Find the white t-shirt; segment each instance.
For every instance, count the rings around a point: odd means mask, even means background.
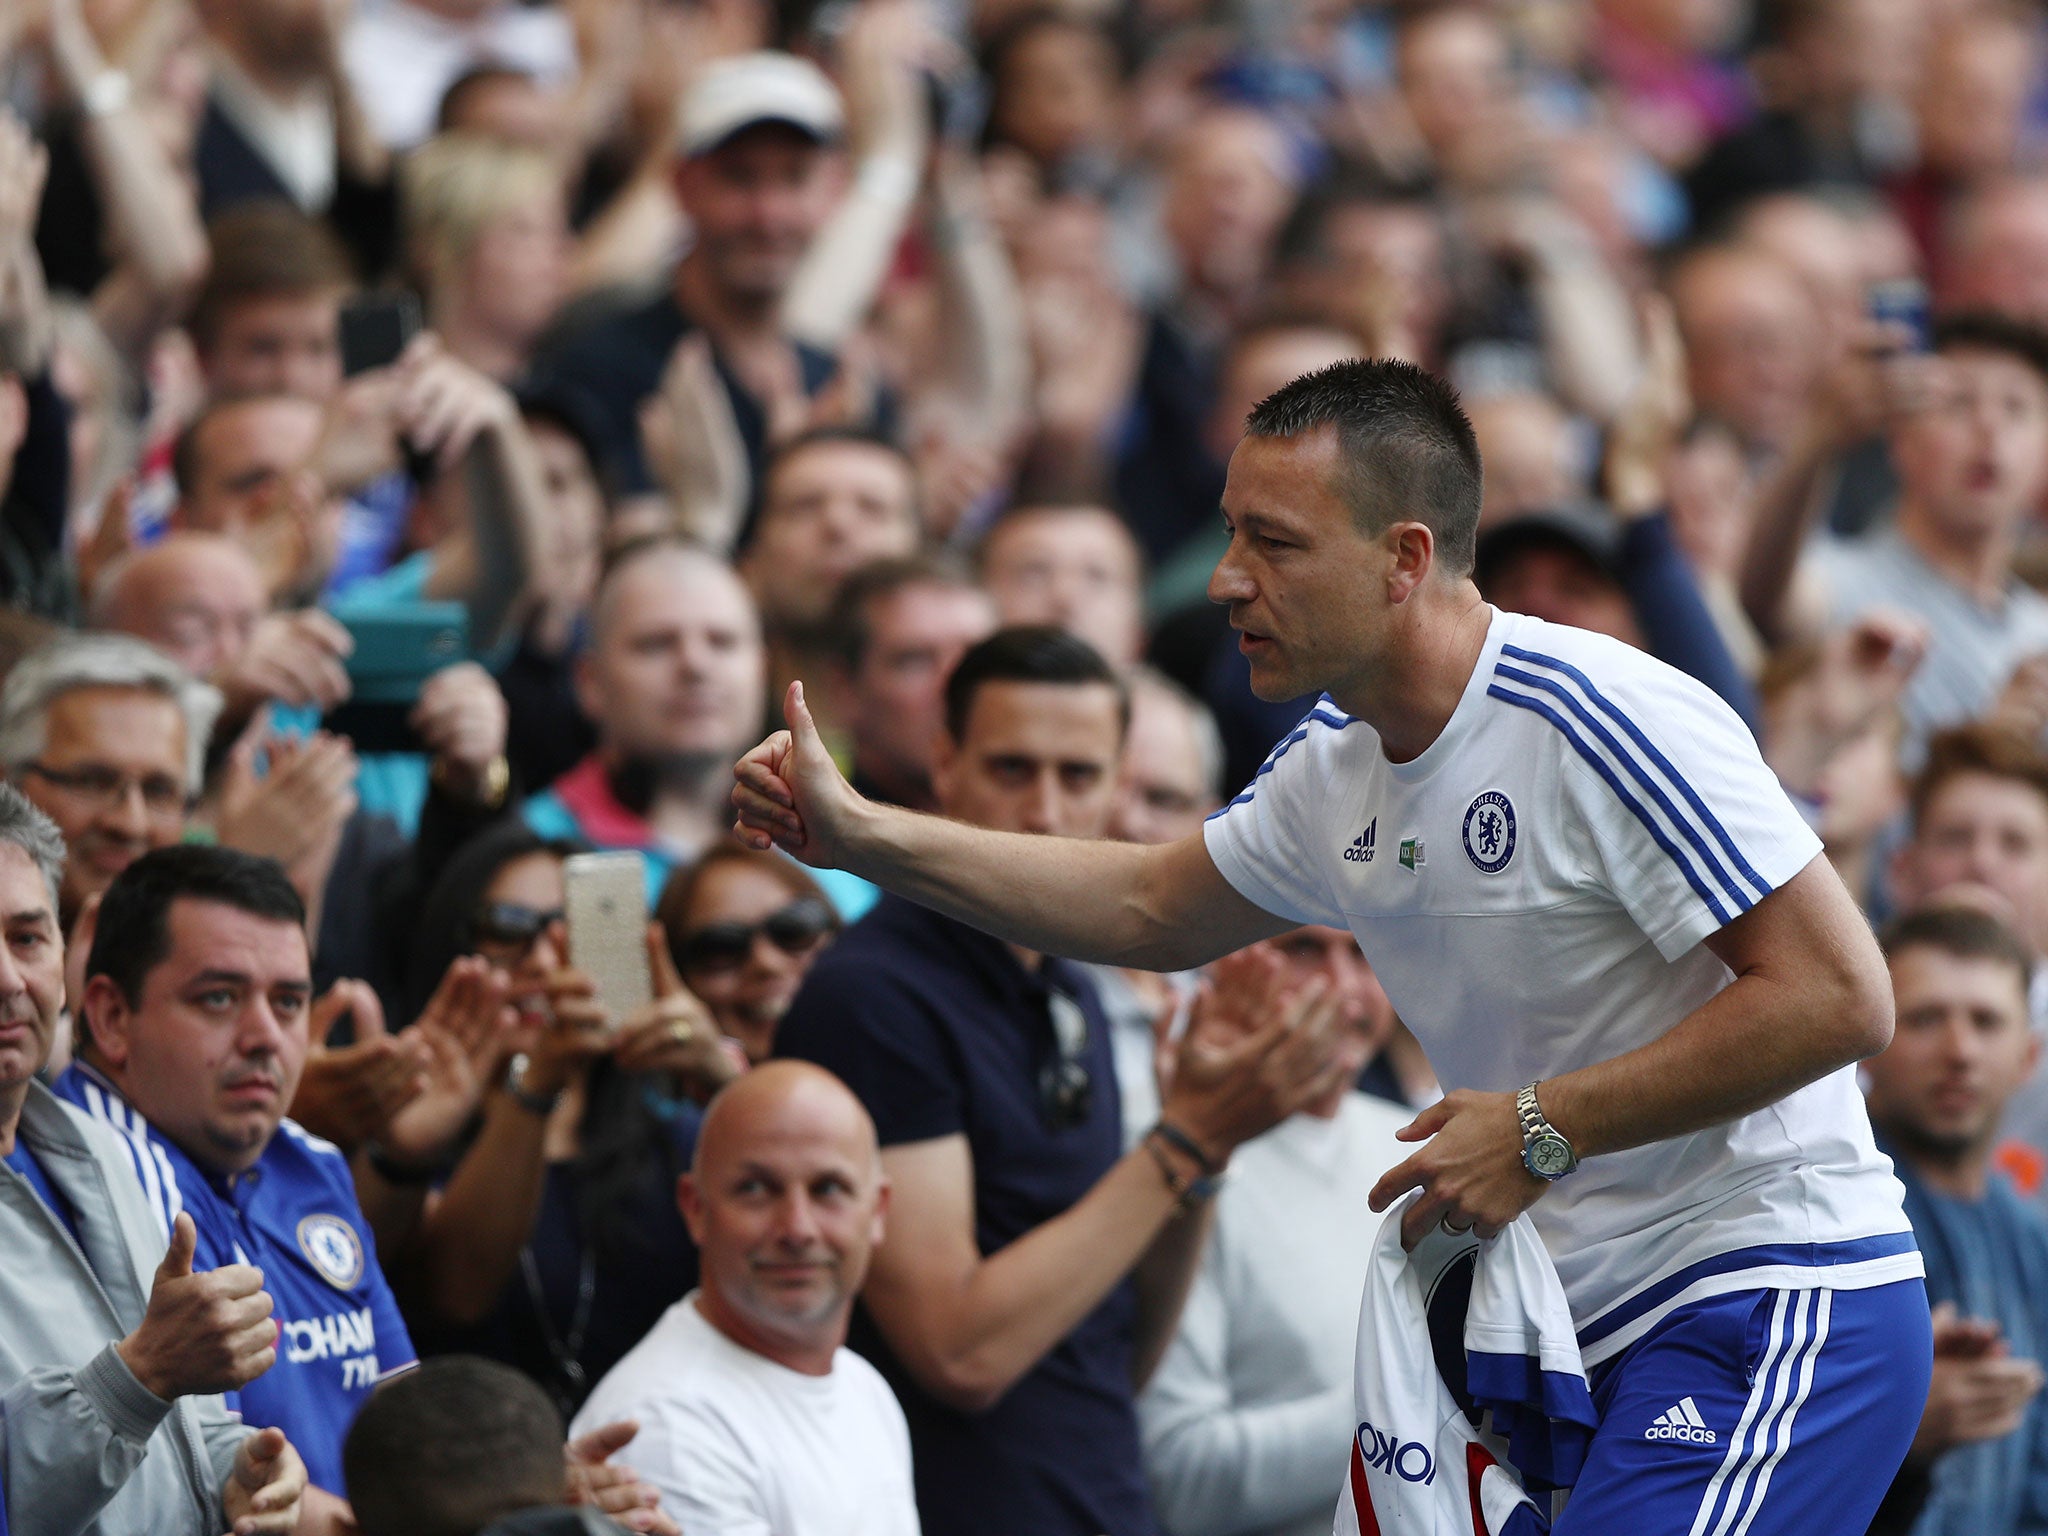
[[[1620,642],[1523,616],[1494,612],[1481,658],[1443,734],[1414,761],[1389,764],[1374,730],[1323,700],[1235,800],[1207,824],[1207,846],[1221,873],[1248,899],[1293,921],[1348,926],[1445,1086],[1502,1092],[1612,1058],[1655,1040],[1730,983],[1732,974],[1701,942],[1802,870],[1821,850],[1735,715],[1703,685]],[[1533,1206],[1532,1217],[1556,1264],[1590,1364],[1611,1357],[1682,1301],[1763,1286],[1871,1286],[1922,1273],[1888,1161],[1876,1152],[1852,1068],[1843,1068],[1756,1113],[1717,1127],[1590,1160]]]
[[[646,1337],[603,1377],[574,1420],[571,1437],[621,1419],[637,1419],[641,1429],[622,1458],[661,1493],[663,1509],[691,1536],[919,1536],[908,1431],[900,1406],[880,1374],[862,1358],[842,1347],[826,1377],[798,1373],[737,1344],[704,1319],[693,1292],[668,1310]]]
[[[376,136],[391,149],[410,149],[431,136],[444,92],[465,73],[480,66],[501,66],[528,74],[544,87],[564,88],[573,81],[578,66],[573,28],[560,7],[500,3],[470,21],[451,20],[403,0],[388,0],[382,4],[359,7],[344,38],[343,58],[357,98]]]

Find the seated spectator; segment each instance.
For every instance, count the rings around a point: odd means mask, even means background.
[[[717,558],[677,542],[656,540],[630,547],[606,571],[591,605],[588,646],[577,660],[577,698],[597,731],[598,745],[590,756],[521,808],[527,823],[544,836],[579,840],[597,848],[638,850],[646,858],[650,909],[672,871],[727,834],[731,764],[759,728],[765,694],[765,660],[759,620],[745,585]]]
[[[229,1400],[249,1422],[282,1427],[301,1450],[315,1494],[341,1497],[341,1441],[356,1410],[380,1381],[415,1364],[411,1343],[388,1286],[344,1156],[285,1117],[306,1060],[312,985],[302,903],[276,864],[227,849],[194,846],[160,850],[137,861],[105,892],[87,965],[78,1058],[55,1083],[53,1091],[121,1135],[162,1232],[183,1211],[196,1225],[195,1272],[255,1264],[276,1303],[278,1361]]]
[[[2025,663],[2048,651],[2048,601],[2014,576],[2013,561],[2019,535],[2048,484],[2048,335],[2018,323],[1980,314],[1952,317],[1935,327],[1936,363],[1924,402],[1895,421],[1889,442],[1902,489],[1892,526],[1854,540],[1820,545],[1811,558],[1832,626],[1844,626],[1876,606],[1899,610],[1925,623],[1930,634],[1929,650],[1903,696],[1909,754],[1916,757],[1930,733],[1988,714]],[[2019,701],[2032,731],[2048,724],[2048,703]]]
[[[1131,1395],[1171,1333],[1198,1226],[1170,1224],[1175,1211],[1200,1204],[1212,1187],[1201,1179],[1237,1146],[1331,1085],[1326,1016],[1308,1020],[1283,1043],[1277,1026],[1225,1051],[1208,1044],[1199,1019],[1181,1053],[1159,1129],[1126,1153],[1108,1031],[1093,985],[1080,966],[1015,948],[900,898],[887,897],[820,957],[777,1034],[778,1053],[819,1062],[843,1077],[877,1121],[894,1239],[876,1255],[854,1339],[894,1386],[911,1426],[921,1519],[925,1532],[1089,1536],[1153,1532]],[[1114,806],[1127,703],[1117,673],[1083,642],[1054,629],[1002,630],[966,654],[947,684],[947,734],[934,775],[941,812],[978,825],[1052,835],[1101,837]],[[1257,1103],[1224,1104],[1223,1079],[1262,1084]]]
[[[801,1063],[776,1062],[746,1075],[714,1099],[678,1196],[704,1260],[701,1287],[669,1310],[650,1334],[599,1383],[571,1430],[626,1418],[640,1423],[636,1464],[662,1494],[663,1510],[694,1536],[732,1536],[767,1531],[780,1536],[824,1536],[845,1531],[914,1536],[920,1529],[912,1488],[910,1440],[901,1407],[874,1366],[844,1347],[850,1314],[883,1233],[889,1195],[872,1122],[858,1100],[831,1074]]]
[[[1676,260],[1665,282],[1684,342],[1691,397],[1698,410],[1735,430],[1753,470],[1765,468],[1786,449],[1804,420],[1809,396],[1819,375],[1819,316],[1799,274],[1762,247],[1724,243],[1696,247]]]
[[[828,627],[840,589],[856,570],[878,559],[910,557],[920,544],[921,530],[915,467],[901,450],[872,434],[837,428],[812,429],[774,452],[764,470],[760,506],[749,543],[737,563],[760,612],[768,648],[770,695],[777,698],[793,677],[814,678],[820,705],[831,719],[832,636]]]
[[[573,1414],[596,1381],[696,1282],[697,1253],[674,1203],[675,1182],[688,1164],[700,1117],[691,1093],[707,1093],[738,1072],[702,1007],[671,979],[665,944],[656,936],[649,948],[662,995],[645,1015],[614,1022],[593,999],[590,978],[566,966],[562,861],[575,845],[547,842],[515,820],[475,839],[453,858],[425,902],[412,945],[410,978],[392,1016],[412,1017],[458,957],[479,955],[503,978],[520,1013],[519,1054],[489,1083],[473,1138],[451,1169],[427,1171],[441,1182],[434,1203],[390,1270],[428,1353],[459,1349],[506,1362],[541,1383],[565,1414]]]
[[[1935,1376],[1918,1434],[1879,1518],[1906,1514],[1915,1498],[1925,1501],[1913,1531],[2014,1536],[2038,1524],[2048,1475],[2048,1414],[2039,1401],[2048,1351],[2048,1305],[2040,1278],[2048,1272],[2048,1220],[2024,1203],[1991,1165],[2003,1112],[2015,1089],[2033,1070],[2041,1050],[2027,1004],[2032,958],[2017,937],[1994,918],[1966,907],[1930,907],[1896,921],[1882,936],[1897,1002],[1897,1029],[1889,1049],[1864,1063],[1872,1127],[1905,1186],[1907,1212],[1927,1264],[1926,1286],[1937,1315]]]
[[[1167,844],[1200,829],[1205,818],[1222,804],[1222,741],[1208,709],[1163,675],[1142,664],[1129,673],[1130,715],[1109,836],[1139,844]],[[1109,1023],[1127,1146],[1135,1144],[1158,1118],[1160,1039],[1185,1022],[1182,1010],[1197,979],[1195,973],[1162,974],[1107,966],[1090,966]]]
[[[194,1273],[195,1226],[188,1213],[166,1226],[143,1195],[124,1138],[56,1097],[35,1079],[50,1051],[65,990],[63,941],[55,909],[65,850],[56,826],[10,786],[0,786],[0,921],[9,940],[0,956],[0,997],[11,1026],[0,1037],[0,1174],[1,1265],[0,1348],[0,1525],[19,1536],[213,1536],[231,1523],[237,1531],[291,1532],[298,1524],[306,1470],[283,1433],[273,1426],[254,1431],[216,1395],[245,1386],[271,1369],[280,1352],[263,1275],[245,1263]]]
[[[659,902],[656,913],[682,981],[703,1004],[722,1035],[739,1043],[749,1063],[757,1065],[772,1055],[776,1026],[796,995],[812,961],[841,929],[840,918],[808,869],[790,859],[730,842],[712,846],[696,863],[672,877]]]
[[[509,384],[526,374],[536,344],[567,295],[570,240],[561,171],[554,159],[539,150],[500,144],[478,135],[456,134],[432,139],[407,158],[401,179],[409,265],[424,295],[427,323],[442,337],[451,354],[491,379]]]
[[[494,1362],[458,1355],[432,1359],[366,1402],[348,1430],[341,1458],[350,1502],[361,1536],[475,1536],[504,1514],[567,1505],[569,1492],[561,1420],[543,1391],[526,1376]]]
[[[297,0],[202,0],[196,8],[209,45],[210,80],[193,154],[202,210],[208,218],[245,201],[286,199],[310,216],[331,212],[365,268],[378,269],[389,256],[392,219],[387,156],[366,130],[356,93],[341,66],[341,29],[347,13],[297,4]]]
[[[603,1459],[633,1439],[632,1425],[609,1425],[565,1447],[560,1416],[534,1381],[507,1367],[471,1356],[434,1358],[375,1394],[357,1415],[343,1446],[343,1463],[356,1529],[366,1536],[605,1536],[620,1527],[659,1536],[677,1536],[677,1528],[654,1507],[659,1494],[628,1471]],[[578,1507],[590,1504],[606,1512],[610,1519]]]
[[[978,551],[979,574],[1005,626],[1047,625],[1066,629],[1092,646],[1115,667],[1126,668],[1141,658],[1144,640],[1142,555],[1130,532],[1116,514],[1105,507],[1084,505],[1023,505],[1010,509],[989,531]]]
[[[1238,1149],[1176,1335],[1138,1403],[1148,1471],[1163,1525],[1177,1536],[1319,1536],[1330,1521],[1330,1490],[1341,1482],[1356,1423],[1352,1400],[1359,1276],[1365,1273],[1377,1232],[1357,1215],[1376,1179],[1408,1154],[1395,1135],[1413,1116],[1407,1108],[1360,1092],[1352,1085],[1380,1055],[1396,1025],[1392,1007],[1347,931],[1305,928],[1261,943],[1216,965],[1212,984],[1277,999],[1321,976],[1341,999],[1345,1026],[1338,1052],[1345,1074],[1323,1097]]]
[[[184,836],[188,812],[200,791],[204,750],[220,698],[149,646],[126,636],[68,636],[57,638],[16,664],[0,693],[0,773],[57,823],[70,849],[59,904],[68,932],[88,899],[100,895],[123,870],[148,851],[177,844]]]
[[[838,370],[833,356],[789,337],[780,324],[781,308],[805,253],[824,226],[836,199],[828,152],[841,133],[844,115],[837,90],[814,66],[783,53],[755,53],[720,60],[703,71],[684,98],[674,162],[673,188],[693,231],[693,242],[661,295],[570,337],[543,357],[536,371],[581,385],[600,409],[604,475],[621,495],[643,495],[656,489],[640,435],[640,405],[661,390],[680,343],[698,330],[708,334],[751,485],[758,485],[770,443],[771,414],[779,432],[793,413],[801,419]]]
[[[172,460],[177,496],[169,527],[227,536],[257,555],[269,599],[302,604],[316,599],[338,559],[344,512],[341,502],[331,497],[312,466],[325,426],[325,414],[317,402],[297,394],[247,394],[230,397],[207,408],[180,434]]]
[[[832,626],[839,638],[844,683],[839,690],[843,718],[851,733],[851,778],[865,796],[916,809],[934,809],[931,770],[943,729],[944,682],[967,649],[998,627],[995,609],[987,594],[956,566],[928,558],[878,562],[855,573],[842,588]]]
[[[1938,734],[1929,742],[1925,760],[1910,789],[1910,836],[1897,850],[1890,873],[1892,901],[1899,910],[1913,910],[1959,887],[1976,887],[2003,902],[2023,941],[2039,954],[2048,938],[2048,755],[2031,739],[1989,722]]]

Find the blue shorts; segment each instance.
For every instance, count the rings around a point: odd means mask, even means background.
[[[1675,1311],[1619,1357],[1594,1370],[1592,1386],[1600,1421],[1584,1468],[1553,1529],[1561,1536],[1861,1536],[1904,1458],[1926,1401],[1931,1367],[1931,1326],[1924,1282],[1913,1279],[1862,1290],[1752,1290],[1710,1299]]]

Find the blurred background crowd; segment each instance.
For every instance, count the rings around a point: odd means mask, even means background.
[[[1950,0],[0,0],[0,774],[62,830],[67,1013],[42,1075],[77,1069],[167,1128],[83,998],[102,895],[146,852],[208,842],[278,864],[304,910],[311,986],[289,1115],[351,1162],[356,1212],[413,1348],[494,1358],[538,1384],[563,1424],[715,1265],[674,1194],[714,1095],[780,1052],[831,1065],[875,1122],[894,1193],[853,1336],[904,1408],[923,1529],[1211,1535],[1323,1529],[1344,1457],[1364,1193],[1435,1082],[1347,934],[1302,929],[1209,983],[1248,1029],[1313,997],[1344,1015],[1349,1089],[1248,1142],[1206,1235],[1158,1300],[1143,1282],[1174,1232],[1094,1271],[1064,1227],[1129,1155],[1190,1175],[1144,1129],[1201,1094],[1168,1071],[1198,979],[1088,970],[924,930],[870,888],[729,841],[731,770],[795,678],[864,793],[1009,829],[1160,842],[1197,830],[1316,702],[1256,700],[1224,610],[1206,601],[1227,458],[1250,406],[1292,377],[1355,355],[1410,359],[1460,388],[1487,467],[1477,580],[1497,606],[1607,633],[1693,674],[1736,709],[1892,948],[1900,1040],[1869,1073],[1874,1118],[1908,1181],[1940,1326],[1929,1416],[1886,1519],[1919,1532],[2047,1532],[2048,1086],[2030,1082],[2048,984],[2048,475],[2048,30],[2033,7]],[[644,855],[657,1005],[610,1019],[562,950],[563,859],[592,847]],[[812,1523],[846,1488],[811,1489],[810,1512],[719,1524],[683,1430],[642,1467],[689,1532],[903,1528]],[[772,1414],[747,1435],[756,1483],[794,1474],[805,1438]],[[479,1424],[506,1388],[432,1371]],[[846,1117],[800,1075],[773,1102]],[[309,1467],[342,1496],[333,1428]],[[976,1031],[1017,1038],[1014,1062],[976,1053]]]

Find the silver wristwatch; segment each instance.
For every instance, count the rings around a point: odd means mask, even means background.
[[[1524,1143],[1523,1160],[1526,1168],[1534,1176],[1547,1182],[1553,1182],[1572,1172],[1578,1165],[1578,1159],[1570,1144],[1545,1118],[1537,1102],[1536,1093],[1537,1084],[1533,1082],[1520,1090],[1517,1097],[1517,1107]]]

